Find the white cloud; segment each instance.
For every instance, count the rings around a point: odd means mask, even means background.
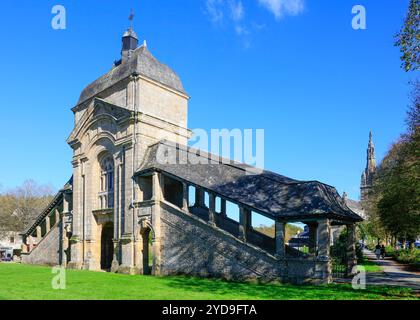
[[[230,6],[231,16],[234,21],[239,21],[243,19],[245,14],[245,13],[242,1],[238,0],[240,1],[230,0],[232,1],[229,1]]]
[[[243,0],[205,0],[205,11],[211,22],[218,26],[227,26],[233,29],[236,34],[245,42],[245,47],[248,48],[251,44],[251,38],[253,33],[265,29],[265,23],[257,23],[254,21],[246,21],[249,19],[245,19],[246,12]],[[286,15],[299,15],[304,9],[304,0],[254,0],[257,2],[264,8],[272,12],[277,20],[279,20]]]
[[[259,3],[271,12],[273,13],[276,19],[280,19],[286,15],[297,15],[304,11],[304,0],[258,0]]]
[[[209,16],[212,22],[215,23],[221,22],[223,20],[224,16],[223,10],[224,0],[207,0],[206,3],[206,12]]]

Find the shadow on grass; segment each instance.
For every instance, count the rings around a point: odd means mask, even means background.
[[[261,284],[210,279],[203,279],[191,277],[171,277],[166,279],[169,286],[189,291],[193,291],[203,293],[207,292],[216,295],[233,297],[233,299],[294,300],[314,299],[318,300],[323,299],[342,299],[346,300],[351,299],[391,299],[414,298],[410,289],[403,288],[376,286],[370,286],[363,290],[354,290],[351,285],[343,284],[321,285],[317,286],[313,285],[270,284]]]

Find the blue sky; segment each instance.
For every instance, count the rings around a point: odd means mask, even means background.
[[[339,192],[347,191],[352,198],[358,198],[360,175],[364,167],[369,130],[373,130],[377,157],[381,159],[391,144],[404,130],[404,121],[408,100],[410,76],[400,69],[399,50],[393,46],[393,37],[402,24],[409,0],[338,0],[266,0],[194,0],[86,1],[66,0],[44,1],[20,0],[1,3],[0,30],[2,67],[0,81],[1,94],[0,141],[2,155],[0,159],[0,183],[4,189],[18,185],[28,178],[60,188],[71,175],[71,150],[66,141],[74,123],[70,109],[74,106],[83,87],[110,69],[114,60],[119,58],[122,34],[129,24],[127,18],[132,7],[136,13],[134,26],[141,40],[146,39],[150,50],[158,59],[172,67],[180,76],[191,98],[189,112],[189,128],[265,129],[265,168],[297,179],[321,181],[336,186]],[[67,29],[58,31],[51,28],[51,8],[58,3],[67,9]],[[357,4],[365,5],[367,12],[367,30],[353,30],[351,8]]]

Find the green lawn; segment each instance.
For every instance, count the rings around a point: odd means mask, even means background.
[[[51,268],[45,267],[0,263],[0,300],[9,299],[47,299],[51,300],[62,299],[90,300],[101,299],[172,299],[176,300],[197,299],[233,300],[238,299],[346,299],[415,299],[410,290],[401,288],[369,287],[365,290],[353,290],[350,285],[300,286],[272,284],[261,284],[241,283],[210,279],[203,279],[188,277],[168,277],[134,276],[96,272],[67,270],[67,288],[63,290],[53,290],[51,284],[53,276]]]
[[[373,261],[371,261],[366,258],[363,258],[365,259],[361,262],[363,263],[359,263],[358,266],[360,266],[364,267],[366,273],[367,272],[382,272],[383,270],[384,269]]]

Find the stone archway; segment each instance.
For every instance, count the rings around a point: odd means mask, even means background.
[[[112,263],[114,250],[113,237],[114,228],[112,223],[108,223],[103,226],[101,234],[101,269],[103,270],[110,271]]]

